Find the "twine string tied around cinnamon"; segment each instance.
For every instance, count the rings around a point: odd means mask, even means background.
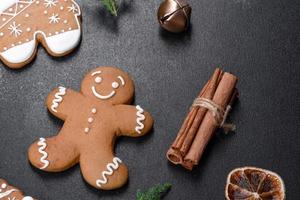
[[[218,127],[223,129],[225,133],[228,133],[230,131],[234,131],[236,128],[235,124],[225,123],[228,115],[231,109],[231,105],[227,105],[226,109],[224,110],[221,106],[217,104],[213,101],[209,99],[201,97],[199,97],[195,99],[192,105],[192,107],[197,107],[197,106],[206,108],[207,109],[211,112],[214,118],[215,118],[216,124]]]

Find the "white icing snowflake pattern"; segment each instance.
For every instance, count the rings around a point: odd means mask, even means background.
[[[73,4],[71,4],[73,5],[68,7],[69,10],[67,11],[74,13],[78,12],[78,11],[77,7]]]
[[[10,198],[9,196],[8,199],[9,200],[19,200],[14,197]]]
[[[60,19],[58,16],[60,15],[56,14],[53,13],[51,17],[49,17],[49,22],[50,24],[54,23],[58,23]]]
[[[21,35],[22,31],[20,28],[21,24],[19,24],[17,25],[15,21],[7,28],[11,31],[10,34],[16,36],[14,37],[19,37],[17,36]]]
[[[59,2],[56,0],[43,0],[45,1],[44,4],[46,8],[50,7],[51,8],[53,6],[57,6],[55,5]]]

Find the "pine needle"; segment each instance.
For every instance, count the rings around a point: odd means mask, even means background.
[[[104,6],[113,16],[117,16],[117,5],[116,0],[100,0],[100,1]]]
[[[166,183],[162,185],[157,185],[153,187],[151,187],[148,191],[144,192],[141,192],[139,189],[137,192],[136,196],[136,200],[160,200],[170,189],[172,185],[170,183]]]

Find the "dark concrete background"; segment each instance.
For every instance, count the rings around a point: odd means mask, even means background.
[[[265,168],[279,173],[285,181],[288,200],[300,200],[299,184],[300,170],[300,94],[299,90],[300,82],[300,2],[296,0],[189,0],[193,8],[191,29],[184,34],[174,35],[161,30],[156,20],[156,11],[161,1],[123,1],[118,18],[109,16],[97,0],[80,0],[83,14],[83,39],[80,47],[70,55],[64,58],[52,58],[46,54],[43,48],[39,48],[37,59],[29,66],[21,70],[11,70],[0,64],[0,125],[1,129],[0,176],[22,189],[28,194],[42,200],[107,199],[134,199],[137,188],[144,189],[158,183],[168,181],[173,184],[172,190],[165,199],[181,200],[186,199],[224,199],[224,188],[227,174],[235,167],[254,166]],[[136,94],[135,103],[143,106],[153,114],[155,121],[153,133],[143,138],[121,138],[116,149],[117,155],[129,166],[130,180],[126,186],[116,191],[98,191],[87,185],[81,177],[79,167],[76,166],[66,172],[54,174],[41,172],[29,166],[26,154],[28,146],[37,138],[55,135],[61,126],[61,122],[49,114],[44,104],[45,98],[52,88],[62,85],[78,90],[84,73],[99,65],[112,65],[120,67],[132,75],[136,85]],[[168,163],[165,157],[166,150],[174,139],[192,101],[217,65],[239,76],[240,99],[235,106],[231,118],[237,125],[237,132],[228,136],[218,133],[208,146],[199,166],[193,171],[189,172]]]

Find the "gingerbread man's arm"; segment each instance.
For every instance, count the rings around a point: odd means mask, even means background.
[[[115,105],[115,110],[120,132],[119,131],[118,135],[122,135],[134,137],[138,137],[143,135],[150,131],[153,125],[153,119],[149,112],[144,111],[142,107],[138,105],[137,106],[123,105]]]
[[[76,109],[76,106],[80,105],[80,101],[81,103],[85,100],[84,99],[83,95],[70,89],[61,86],[51,91],[47,98],[46,103],[49,111],[54,115],[59,118],[63,120],[65,120],[70,113]]]

